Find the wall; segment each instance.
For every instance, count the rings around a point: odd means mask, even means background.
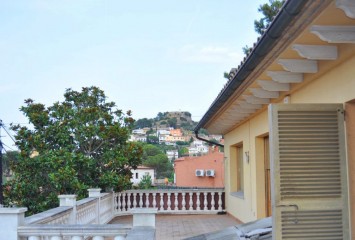
[[[224,154],[217,151],[200,157],[187,157],[181,158],[175,161],[175,164],[176,186],[183,187],[204,187],[217,188],[224,187]],[[210,169],[215,169],[215,177],[206,177],[208,176],[199,177],[195,176],[196,169],[201,169],[205,170]]]
[[[137,185],[142,180],[143,176],[147,173],[151,176],[152,182],[154,181],[155,175],[154,169],[146,168],[139,168],[135,170],[132,169],[131,171],[132,173],[132,178],[130,179],[133,184],[133,185]],[[138,173],[138,178],[136,178],[136,173]]]
[[[226,209],[230,214],[244,222],[251,221],[265,216],[265,189],[263,153],[263,148],[262,137],[268,134],[268,117],[267,110],[265,107],[262,112],[225,135],[225,146],[226,166],[225,170],[226,178],[225,184],[226,194]],[[344,61],[340,64],[317,78],[309,82],[290,95],[290,103],[345,103],[355,99],[355,56]],[[232,169],[236,169],[235,158],[231,152],[233,146],[243,142],[243,151],[249,151],[250,160],[249,164],[244,161],[244,179],[245,187],[244,196],[239,196],[234,193],[233,185],[236,180],[236,176]],[[355,175],[355,167],[354,170],[350,169],[350,175]],[[305,83],[310,76],[305,74]],[[355,199],[349,202],[354,202]],[[355,202],[353,208],[355,209]]]

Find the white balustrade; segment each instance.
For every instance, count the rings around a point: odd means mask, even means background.
[[[160,209],[158,210],[163,211],[164,211],[164,195],[165,193],[164,192],[160,192]]]
[[[186,201],[185,200],[186,192],[183,192],[182,195],[182,210],[184,210],[185,212],[186,208]]]
[[[168,199],[167,204],[167,211],[171,211],[171,192],[168,192],[167,195]]]
[[[157,193],[155,191],[153,194],[152,192],[153,198],[153,202],[152,206],[153,208],[157,208],[156,197]]]
[[[193,211],[193,193],[191,192],[189,192],[189,211]]]
[[[211,192],[211,210],[216,210],[215,205],[215,201],[214,196],[215,198],[215,192]]]
[[[175,198],[174,205],[174,211],[178,211],[178,192],[175,192],[174,195],[174,200]]]
[[[218,211],[222,211],[222,192],[218,192],[219,199],[218,202]]]
[[[196,195],[197,198],[196,203],[196,210],[199,211],[201,210],[200,203],[200,192],[197,192]]]
[[[204,197],[204,206],[203,210],[206,211],[208,210],[207,199],[207,194],[209,193],[205,192],[203,193]]]

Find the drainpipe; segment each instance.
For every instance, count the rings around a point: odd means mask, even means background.
[[[198,129],[194,131],[195,133],[196,138],[202,141],[206,142],[210,144],[220,146],[218,147],[223,147],[225,146],[219,143],[213,142],[209,140],[202,138],[198,136],[198,130],[200,129]]]

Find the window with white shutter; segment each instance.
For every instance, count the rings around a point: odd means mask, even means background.
[[[338,240],[350,239],[349,234],[349,218],[348,195],[347,164],[345,153],[344,120],[342,104],[271,104],[269,108],[271,172],[272,203],[273,221],[273,239],[312,240],[323,240],[327,239]]]

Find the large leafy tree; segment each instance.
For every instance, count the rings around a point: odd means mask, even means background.
[[[274,18],[278,13],[283,5],[285,1],[286,0],[269,0],[269,3],[266,3],[259,6],[258,10],[263,16],[262,18],[258,20],[254,20],[254,26],[255,32],[256,32],[260,35],[262,35],[266,30],[268,26],[273,20]],[[246,46],[242,48],[243,52],[247,55],[250,53],[251,49],[250,47],[246,45]]]
[[[143,164],[150,167],[154,168],[156,171],[156,177],[159,178],[168,178],[172,176],[173,172],[173,167],[171,163],[165,153],[157,146],[149,144],[144,144],[143,147]]]
[[[16,134],[16,144],[20,150],[20,159],[13,165],[14,179],[8,182],[5,191],[7,203],[14,202],[19,205],[28,207],[30,213],[36,213],[57,205],[57,194],[77,194],[80,198],[86,196],[86,190],[91,187],[111,188],[117,191],[130,187],[131,168],[136,168],[141,162],[142,148],[138,145],[127,141],[133,126],[134,122],[130,112],[125,113],[117,109],[114,102],[108,102],[104,92],[96,87],[82,88],[81,93],[68,88],[64,95],[64,101],[55,103],[49,107],[29,99],[25,101],[25,105],[20,109],[32,124],[31,128],[13,124],[12,129]]]

